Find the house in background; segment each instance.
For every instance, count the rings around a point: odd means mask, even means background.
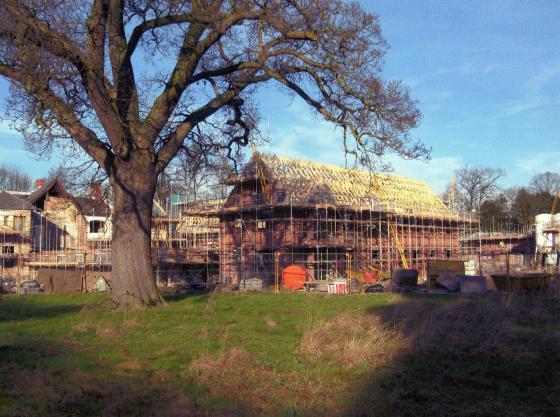
[[[99,247],[105,248],[105,244],[99,245],[98,242],[110,241],[111,236],[110,207],[97,194],[87,197],[75,197],[68,193],[58,178],[54,178],[41,184],[29,197],[28,200],[42,217],[42,221],[35,232],[35,252],[44,257],[43,261],[47,262],[50,254],[58,256],[58,259],[78,254],[78,263],[83,256],[91,261]]]
[[[24,199],[13,195],[7,192],[0,191],[0,277],[7,278],[26,278],[29,274],[27,263],[28,258],[33,249],[33,224],[37,222],[38,216],[33,205]]]
[[[100,197],[99,193],[93,193],[87,197],[75,197],[68,193],[57,177],[45,182],[39,179],[36,189],[27,198],[39,215],[39,222],[35,222],[33,229],[33,251],[30,255],[28,264],[31,278],[45,276],[52,281],[53,277],[60,277],[59,288],[72,288],[80,290],[92,287],[100,274],[106,279],[110,279],[110,244],[111,234],[110,207]],[[56,287],[53,282],[47,282],[52,287]],[[58,271],[62,269],[66,272],[61,275]]]

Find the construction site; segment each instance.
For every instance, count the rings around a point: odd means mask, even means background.
[[[400,268],[414,268],[425,272],[427,259],[449,259],[461,256],[460,238],[471,232],[476,225],[476,219],[454,215],[430,189],[424,182],[404,178],[346,169],[329,165],[259,154],[255,154],[239,175],[231,176],[228,183],[233,189],[220,209],[209,213],[219,218],[220,232],[220,280],[224,282],[240,282],[248,278],[258,277],[269,283],[274,281],[274,272],[292,265],[304,267],[307,280],[323,280],[350,275],[357,272],[367,274]]]
[[[242,169],[227,178],[229,193],[225,199],[185,199],[165,207],[154,201],[152,240],[152,258],[158,284],[164,287],[183,285],[213,286],[220,284],[246,289],[280,288],[285,270],[300,275],[301,284],[313,284],[340,278],[371,282],[398,269],[417,269],[420,278],[427,278],[434,261],[469,263],[472,276],[503,270],[526,270],[557,265],[557,243],[559,216],[541,215],[532,231],[527,229],[514,232],[484,232],[476,216],[454,213],[423,181],[255,152]],[[111,279],[111,203],[102,201],[99,190],[93,187],[88,197],[71,197],[56,178],[47,182],[39,181],[35,190],[26,196],[2,192],[0,212],[2,243],[1,275],[21,282],[36,280],[51,291],[89,291],[109,288]]]

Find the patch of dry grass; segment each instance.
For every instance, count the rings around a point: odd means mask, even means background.
[[[251,358],[247,350],[237,347],[225,351],[217,357],[206,355],[193,362],[190,368],[190,372],[197,376],[198,379],[203,382],[211,382],[214,377],[221,375],[236,373],[244,368],[251,367]]]
[[[183,373],[184,377],[191,378],[206,389],[211,396],[227,398],[235,404],[241,410],[253,410],[249,415],[257,415],[273,408],[271,402],[276,396],[270,390],[269,382],[273,379],[273,371],[259,364],[253,359],[248,351],[238,346],[224,351],[216,357],[205,355],[193,362],[188,371]]]
[[[399,328],[385,325],[380,318],[371,315],[355,313],[342,313],[333,319],[321,321],[313,328],[305,332],[299,347],[299,352],[312,362],[325,361],[342,365],[347,368],[365,364],[374,365],[388,360],[405,346],[406,342]]]
[[[490,356],[497,356],[509,352],[512,347],[510,343],[513,338],[513,323],[512,318],[514,313],[512,308],[494,303],[489,303],[482,299],[458,299],[442,305],[429,311],[409,332],[408,336],[415,351],[420,351],[451,354],[456,356],[484,354]]]
[[[72,326],[73,331],[80,334],[83,333],[87,332],[89,328],[87,324],[86,322],[82,323]]]
[[[312,362],[324,361],[350,368],[365,364],[372,365],[390,362],[395,356],[410,353],[443,354],[459,357],[483,355],[488,358],[509,355],[525,357],[542,347],[553,345],[560,347],[560,333],[554,330],[537,336],[533,331],[515,324],[517,319],[528,317],[552,320],[551,303],[532,302],[526,306],[512,303],[510,299],[494,300],[479,298],[458,298],[445,303],[431,304],[425,300],[400,303],[398,299],[392,300],[395,304],[374,314],[367,313],[345,312],[331,319],[319,321],[304,333],[298,351]]]
[[[126,320],[119,324],[115,324],[111,323],[103,324],[99,321],[96,327],[96,333],[98,336],[109,337],[122,337],[131,334],[138,324],[135,318],[131,318]]]

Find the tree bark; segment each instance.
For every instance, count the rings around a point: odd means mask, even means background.
[[[153,200],[157,179],[155,168],[146,164],[128,162],[116,165],[110,178],[114,193],[112,244],[112,299],[118,308],[142,308],[164,304],[160,295],[156,284],[151,252],[151,227]]]

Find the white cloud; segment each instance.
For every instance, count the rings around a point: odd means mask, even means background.
[[[560,64],[553,66],[544,66],[540,68],[538,72],[525,83],[525,87],[530,93],[534,94],[538,93],[552,80],[557,77],[560,77]]]
[[[560,104],[560,97],[549,97],[541,94],[537,94],[529,93],[522,97],[508,102],[505,105],[505,112],[512,115],[524,113],[557,104]]]
[[[318,161],[339,164],[344,164],[344,156],[342,139],[342,135],[340,129],[335,129],[333,125],[325,122],[309,121],[308,124],[293,123],[271,129],[270,135],[271,141],[269,145],[262,147],[263,151],[300,159],[312,159]]]
[[[483,74],[487,74],[493,71],[497,66],[497,64],[492,64],[494,65],[490,65],[483,70],[482,72]]]
[[[417,87],[421,86],[424,82],[422,79],[416,76],[410,76],[408,77],[404,77],[402,80],[404,85],[412,89],[414,89]]]
[[[471,63],[464,63],[458,66],[448,67],[441,67],[435,72],[439,75],[460,74],[465,75],[469,75],[478,72],[477,66]]]
[[[454,96],[455,96],[455,92],[451,90],[434,90],[432,91],[428,91],[423,93],[420,99],[421,107],[424,112],[431,111],[429,112],[434,112],[445,106],[448,100]]]
[[[8,162],[16,162],[22,158],[27,158],[29,155],[25,150],[17,148],[10,147],[0,146],[0,160]]]
[[[560,172],[560,151],[549,151],[545,152],[536,152],[530,155],[525,156],[521,159],[517,161],[516,165],[524,172],[531,176],[540,173],[548,171],[555,172]]]
[[[560,96],[557,92],[557,89],[547,87],[551,81],[560,76],[560,65],[554,66],[544,66],[539,69],[534,76],[527,80],[524,86],[524,94],[520,97],[506,103],[505,112],[509,114],[519,114],[539,109],[545,107],[560,105]]]

